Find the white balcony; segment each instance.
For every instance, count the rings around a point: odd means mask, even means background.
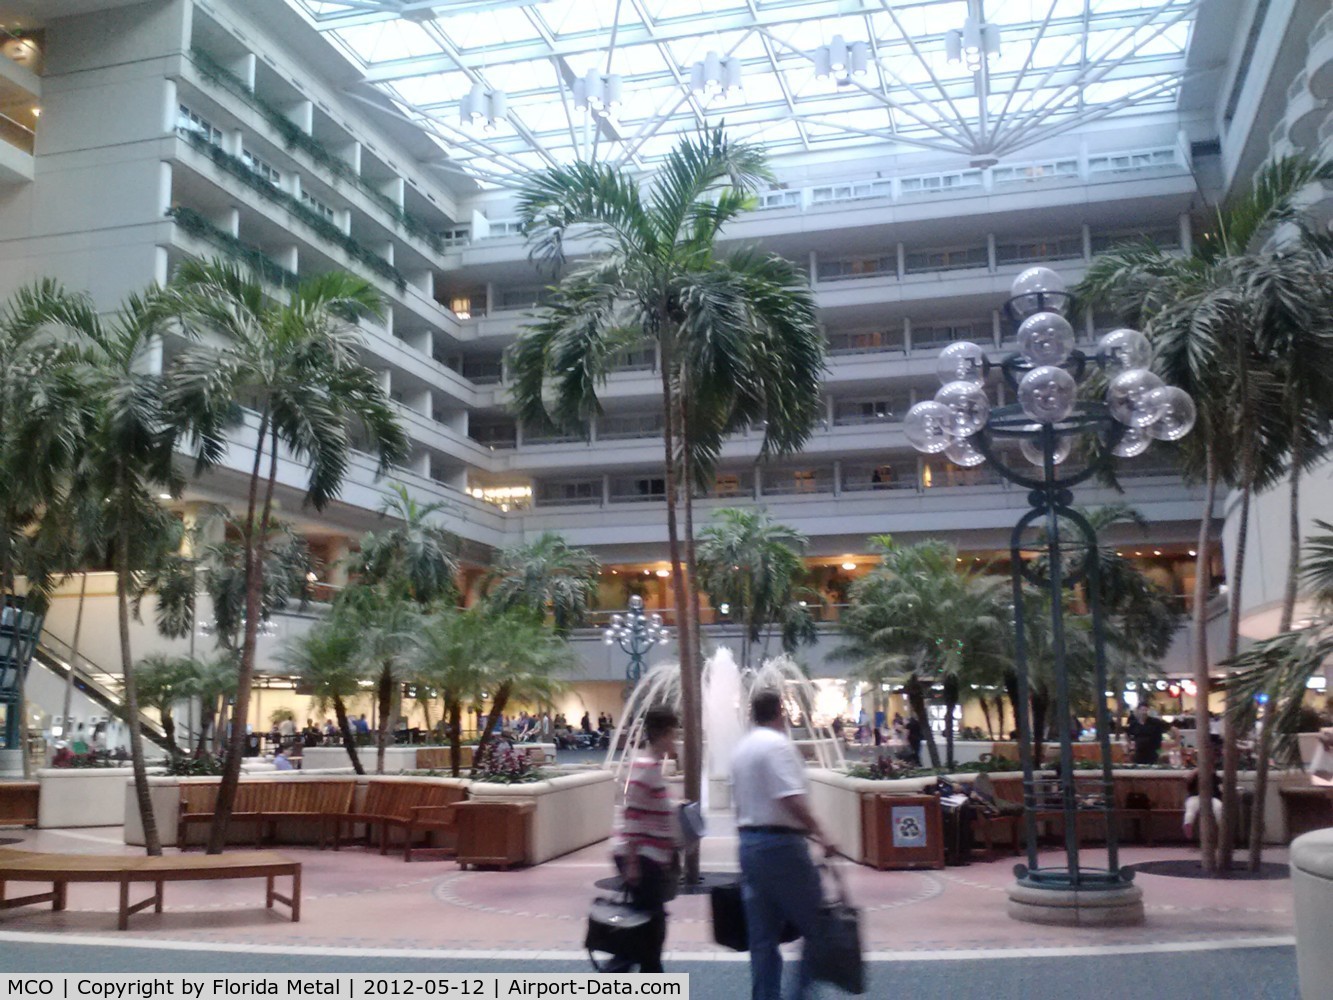
[[[1329,11],[1317,24],[1311,37],[1306,63],[1307,85],[1312,95],[1318,100],[1327,101],[1333,99],[1333,11]]]
[[[1318,130],[1328,113],[1328,107],[1309,90],[1307,74],[1303,70],[1295,79],[1288,91],[1288,103],[1285,116],[1288,126],[1288,136],[1293,146],[1299,149],[1308,149],[1316,145],[1318,140]]]

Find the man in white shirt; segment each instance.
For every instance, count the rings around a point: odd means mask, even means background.
[[[820,844],[827,857],[833,849],[809,808],[807,779],[803,759],[786,734],[781,696],[775,691],[760,691],[753,696],[751,706],[755,727],[737,746],[732,757],[733,798],[737,816],[743,895],[746,910],[752,983],[752,1000],[781,1000],[782,960],[778,947],[784,924],[794,924],[809,947],[821,900],[820,878],[805,842],[807,835]],[[802,960],[793,997],[805,998],[809,984],[808,965]]]

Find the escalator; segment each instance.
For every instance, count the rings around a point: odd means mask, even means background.
[[[30,669],[40,667],[55,675],[62,683],[66,682],[72,670],[74,689],[107,710],[108,715],[123,719],[123,700],[120,690],[120,677],[103,669],[80,653],[76,658],[65,643],[44,630],[35,650]],[[141,712],[139,721],[143,737],[164,751],[168,751],[168,743],[165,732],[159,722]],[[187,736],[177,726],[177,737]]]

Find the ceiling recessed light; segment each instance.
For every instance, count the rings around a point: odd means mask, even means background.
[[[846,561],[841,564],[841,568],[847,571],[851,571],[856,569],[856,563],[851,561]]]
[[[1191,557],[1197,557],[1197,551],[1195,550],[1189,550],[1187,554]]]
[[[1154,548],[1153,553],[1156,556],[1160,556],[1162,555],[1162,551]]]
[[[661,578],[666,578],[671,575],[671,571],[668,569],[660,569],[656,571],[656,575]]]
[[[160,493],[158,496],[160,500],[172,500],[172,495],[168,493]]]

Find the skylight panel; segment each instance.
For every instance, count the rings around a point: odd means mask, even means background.
[[[588,32],[609,29],[616,5],[598,0],[550,0],[537,7],[534,11],[550,30],[556,35]],[[626,14],[622,9],[622,18]]]
[[[386,20],[363,25],[359,25],[338,29],[343,41],[361,55],[364,62],[371,64],[436,53],[440,51],[439,43],[427,34],[421,25],[403,20]]]
[[[470,52],[508,43],[540,39],[539,32],[519,7],[506,7],[490,11],[459,14],[437,20],[436,25],[456,48]]]

